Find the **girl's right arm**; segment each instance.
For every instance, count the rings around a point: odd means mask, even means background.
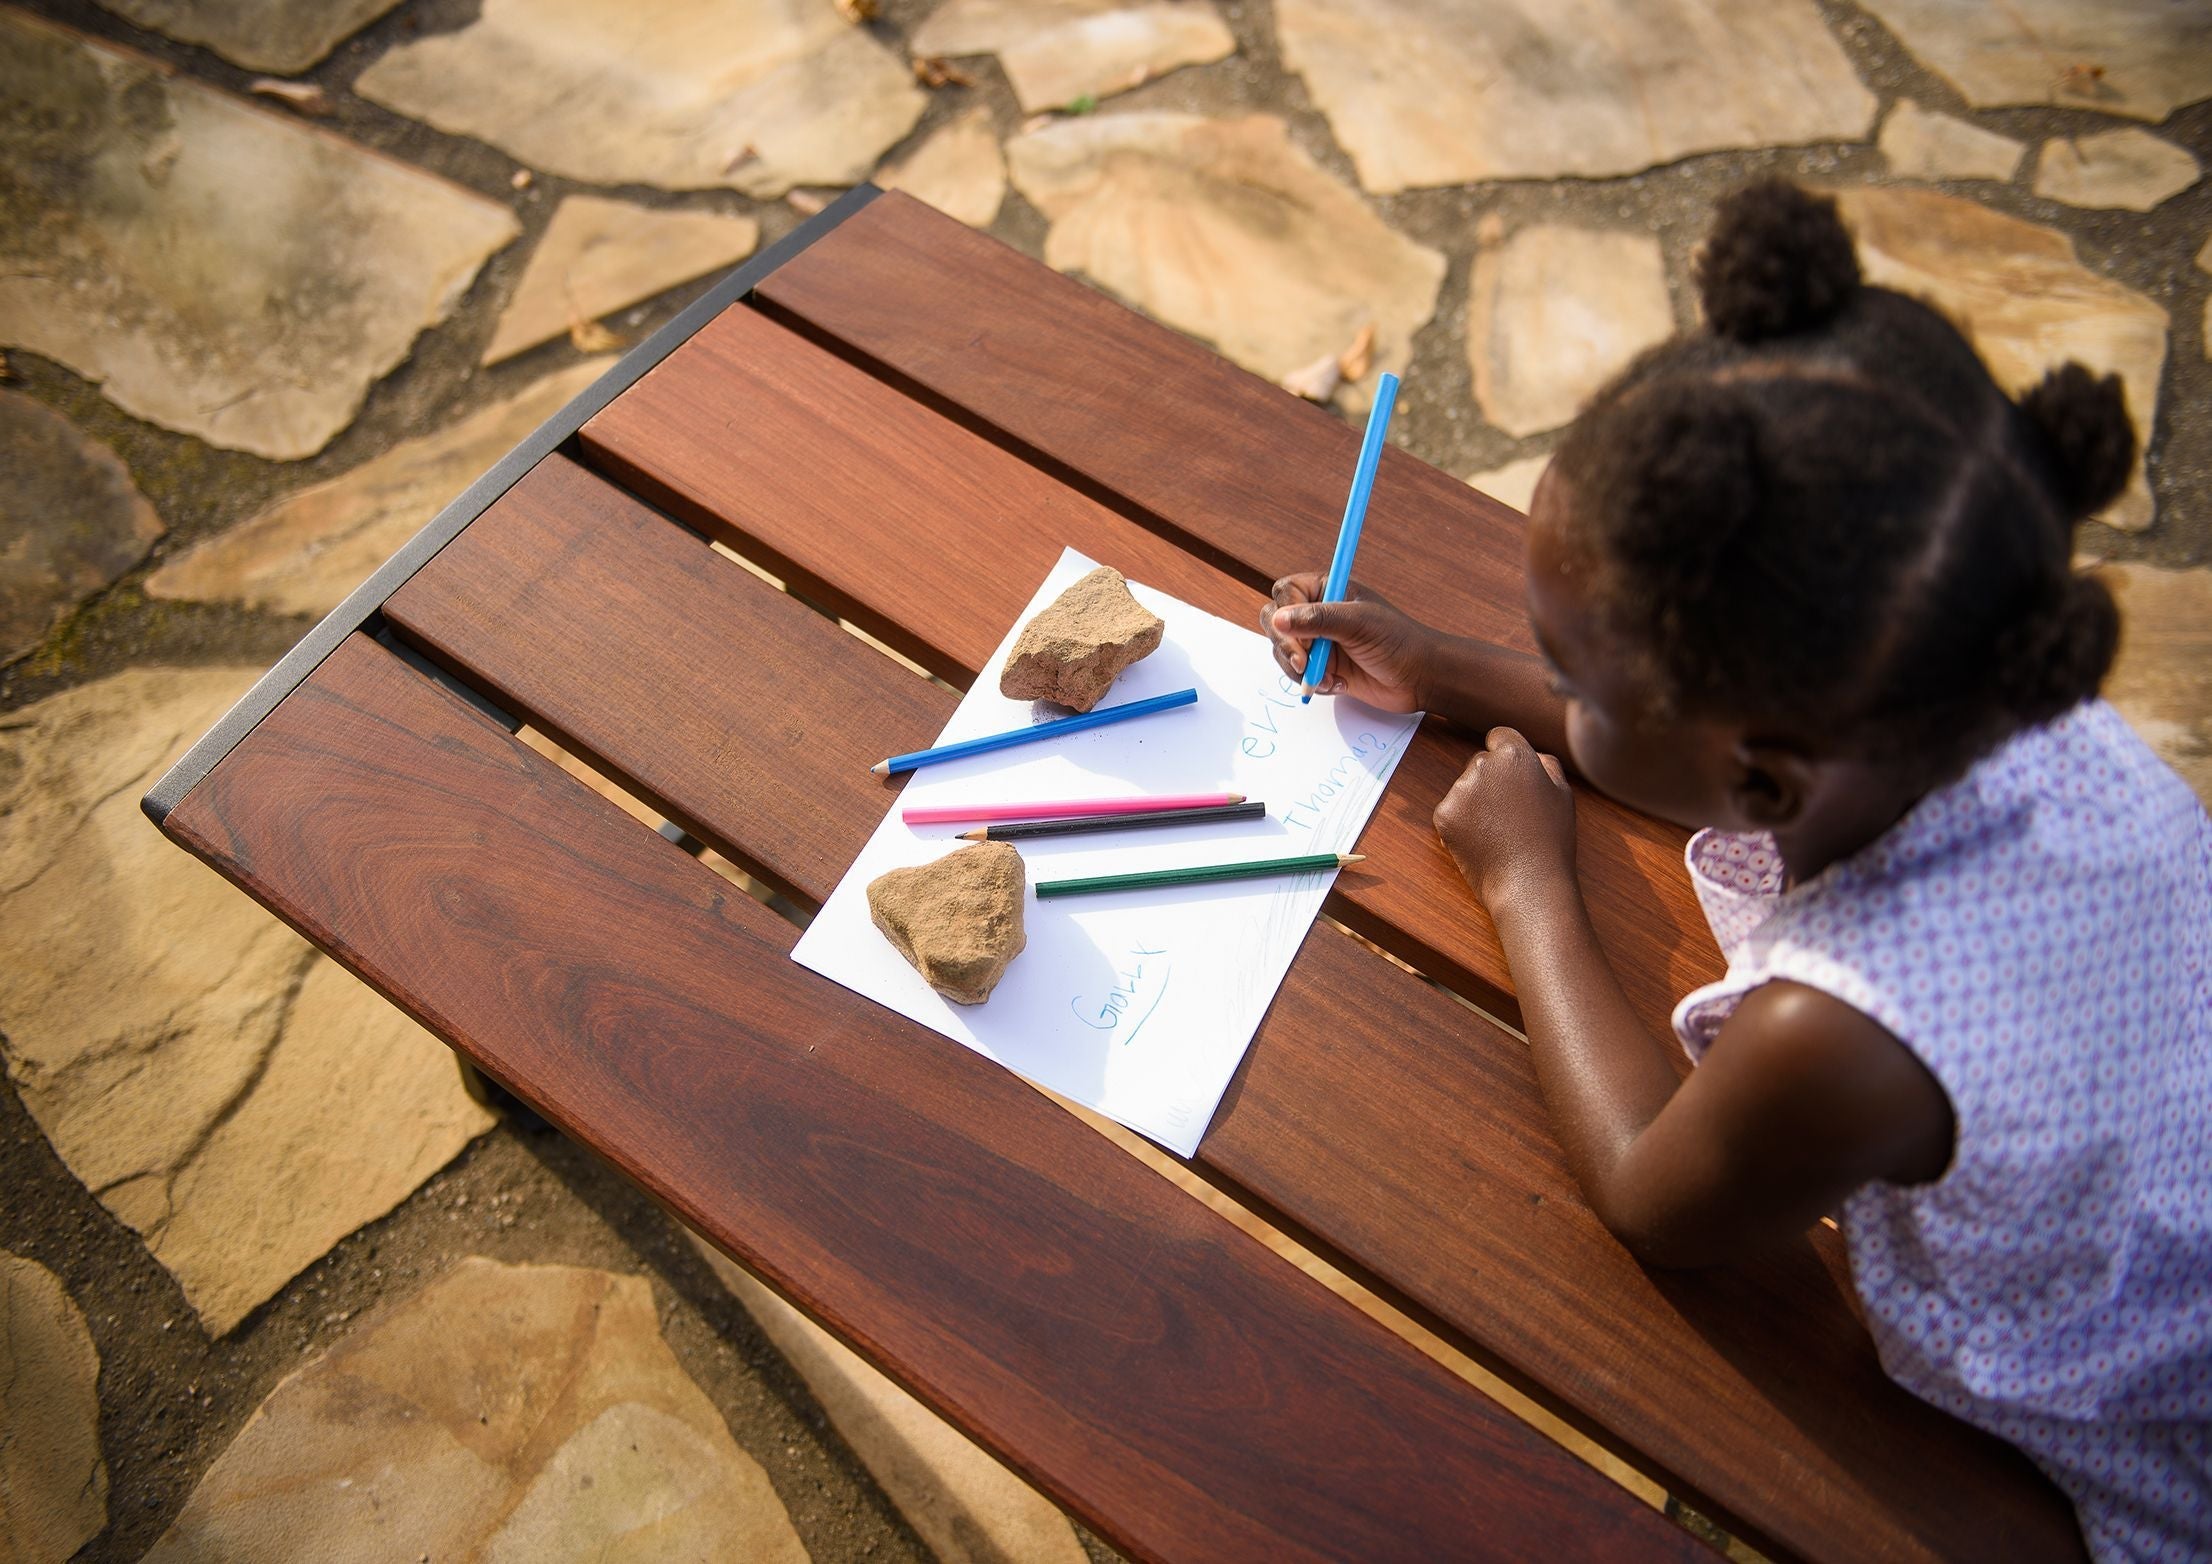
[[[1559,756],[1566,753],[1565,702],[1551,689],[1547,667],[1537,656],[1467,638],[1451,636],[1412,619],[1379,596],[1354,584],[1349,602],[1323,603],[1324,575],[1312,571],[1278,579],[1261,619],[1280,667],[1293,680],[1302,677],[1312,640],[1325,636],[1336,644],[1323,694],[1345,694],[1385,710],[1427,710],[1478,736],[1499,725],[1517,728],[1539,748]]]

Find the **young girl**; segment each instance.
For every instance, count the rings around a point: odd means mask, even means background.
[[[2015,404],[1956,330],[1929,306],[1863,282],[1833,203],[1772,182],[1725,200],[1697,273],[1708,327],[1654,349],[1598,395],[1566,435],[1533,501],[1528,534],[1529,607],[1543,663],[1423,627],[1372,594],[1320,605],[1318,573],[1283,579],[1265,616],[1285,672],[1297,677],[1314,636],[1337,642],[1329,691],[1490,729],[1487,744],[1434,814],[1440,837],[1495,922],[1514,976],[1540,1084],[1577,1177],[1598,1215],[1637,1255],[1662,1266],[1723,1262],[1837,1212],[1885,1369],[1915,1394],[2024,1448],[2067,1491],[2099,1559],[2212,1557],[2212,820],[2097,694],[2117,639],[2108,591],[2070,566],[2074,526],[2120,492],[2135,452],[2117,381],[2068,364]],[[1696,831],[1687,865],[1729,971],[1676,1007],[1673,1028],[1698,1067],[1684,1082],[1626,1001],[1585,914],[1573,872],[1573,804],[1558,760],[1560,753],[1596,788]]]

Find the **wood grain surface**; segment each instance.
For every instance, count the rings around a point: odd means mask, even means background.
[[[373,643],[356,635],[264,720],[169,816],[168,831],[1136,1557],[1186,1560],[1697,1555],[1697,1543],[997,1067],[790,963],[792,928]]]
[[[1261,596],[1178,547],[751,311],[733,308],[697,334],[583,429],[583,454],[594,467],[761,563],[955,683],[968,683],[1012,624],[1064,545],[1235,623],[1256,625]],[[1407,752],[1359,844],[1371,863],[1340,876],[1328,910],[1396,954],[1502,1015],[1518,1015],[1496,933],[1436,839],[1430,815],[1473,752],[1466,737],[1430,721]],[[1579,864],[1594,923],[1641,1014],[1661,1028],[1676,997],[1722,971],[1681,865],[1683,835],[1585,790],[1578,799]],[[935,733],[920,728],[881,735],[885,753],[922,747]]]
[[[762,283],[754,297],[763,309],[1157,528],[1179,535],[1251,587],[1263,587],[1287,572],[1327,569],[1360,443],[1361,427],[1285,392],[1183,336],[898,192],[886,193]],[[1385,448],[1368,510],[1354,577],[1431,624],[1523,650],[1534,650],[1523,607],[1522,520],[1516,512],[1398,448]]]
[[[1840,1243],[1832,1232],[1752,1267],[1675,1277],[1640,1269],[1589,1214],[1552,1139],[1524,1046],[1509,1035],[1333,929],[1311,933],[1199,1152],[1199,1163],[1517,1384],[1763,1546],[1809,1557],[1940,1557],[1972,1552],[1996,1525],[2029,1557],[2069,1557],[2073,1529],[2062,1504],[2019,1456],[1917,1402],[1885,1379],[1846,1293]],[[811,904],[825,898],[898,791],[865,771],[888,731],[934,736],[956,702],[594,475],[553,457],[514,488],[386,606],[407,637],[519,714],[583,750],[724,853]]]

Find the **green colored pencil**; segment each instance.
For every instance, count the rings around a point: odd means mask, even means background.
[[[1034,887],[1038,898],[1046,898],[1333,870],[1362,861],[1364,856],[1328,853],[1040,882]]]

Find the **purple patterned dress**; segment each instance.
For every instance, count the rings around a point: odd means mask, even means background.
[[[1954,1161],[1925,1186],[1866,1185],[1841,1212],[1856,1284],[1887,1373],[1920,1397],[2023,1448],[2067,1492],[2098,1560],[2212,1559],[2212,824],[2190,791],[2101,700],[2011,739],[1865,849],[1790,889],[1771,837],[1702,831],[1689,844],[1689,871],[1730,970],[1676,1007],[1674,1027],[1696,1059],[1749,990],[1778,978],[1827,992],[1877,1021],[1910,1047],[1948,1093],[1957,1122]]]

